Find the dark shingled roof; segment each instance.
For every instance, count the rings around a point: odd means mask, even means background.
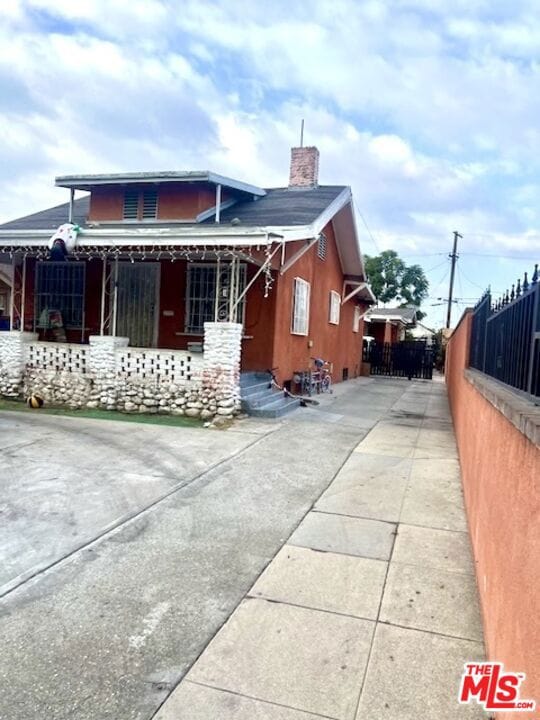
[[[0,230],[29,230],[50,229],[52,233],[62,224],[68,222],[68,216],[69,202],[46,210],[35,213],[0,225]],[[82,226],[85,224],[89,208],[89,195],[74,201],[73,214],[73,222]]]
[[[241,202],[221,212],[221,222],[229,222],[234,218],[238,218],[242,225],[254,225],[258,226],[277,225],[308,225],[315,221],[319,216],[345,188],[345,186],[320,186],[310,189],[296,189],[292,190],[284,188],[267,189],[267,194],[253,202]]]
[[[319,186],[311,189],[296,189],[292,190],[285,188],[268,189],[266,195],[255,200],[241,201],[221,212],[221,224],[228,224],[237,217],[242,226],[299,226],[312,224],[347,186]],[[28,230],[49,229],[53,231],[60,225],[67,222],[69,203],[61,205],[27,216],[0,225],[0,230]],[[73,221],[81,226],[85,225],[89,207],[89,195],[74,201]],[[213,217],[204,222],[214,223]],[[100,227],[106,227],[107,223],[100,223]],[[172,223],[163,220],[164,226]]]

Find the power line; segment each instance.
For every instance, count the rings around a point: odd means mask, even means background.
[[[380,251],[378,244],[373,235],[369,227],[363,214],[360,209],[357,206],[356,208],[362,220],[372,242],[378,254]]]

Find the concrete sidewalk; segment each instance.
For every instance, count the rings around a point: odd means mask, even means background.
[[[457,455],[443,383],[410,382],[405,393],[358,444],[336,476],[184,678],[156,715],[155,720],[303,720],[321,717],[339,720],[450,720],[487,717],[478,707],[457,705],[459,681],[465,661],[483,659],[483,645],[474,574],[464,512]],[[333,423],[331,403],[317,411]],[[306,473],[312,472],[307,459]]]

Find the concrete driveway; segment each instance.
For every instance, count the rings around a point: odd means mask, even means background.
[[[0,719],[150,720],[338,472],[353,449],[383,415],[397,406],[408,382],[359,379],[343,385],[317,409],[305,408],[281,423],[246,420],[225,431],[144,425],[0,412],[1,568],[0,634],[2,641],[0,660]]]

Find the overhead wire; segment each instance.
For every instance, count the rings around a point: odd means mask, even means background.
[[[356,209],[360,216],[366,229],[371,240],[378,254],[379,252],[380,254],[380,249],[378,244],[372,233],[362,212],[358,206],[356,206]]]

